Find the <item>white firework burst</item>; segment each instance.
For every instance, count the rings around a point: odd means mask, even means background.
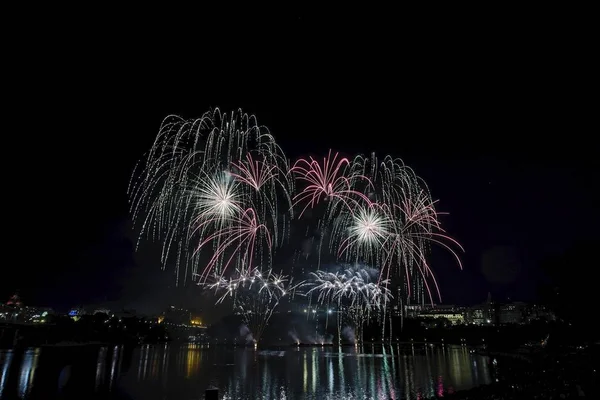
[[[240,212],[240,196],[237,190],[237,184],[228,173],[220,173],[215,175],[204,174],[203,178],[198,178],[194,183],[190,192],[193,205],[196,211],[197,218],[196,223],[216,222],[222,224],[231,219]]]
[[[373,205],[368,207],[361,207],[358,212],[353,214],[352,223],[349,229],[349,238],[352,243],[358,243],[370,246],[374,246],[381,245],[389,234],[389,220],[383,212]]]

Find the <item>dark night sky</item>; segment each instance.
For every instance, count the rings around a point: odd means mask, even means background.
[[[113,302],[146,309],[162,305],[175,292],[170,274],[161,273],[155,256],[132,254],[132,231],[127,211],[126,187],[134,164],[150,146],[163,118],[170,113],[196,118],[210,107],[237,108],[256,114],[260,123],[267,125],[291,158],[308,154],[324,155],[330,147],[350,155],[372,151],[399,156],[427,181],[440,209],[451,213],[442,220],[447,228],[466,248],[462,273],[446,258],[436,266],[445,302],[472,303],[483,301],[489,291],[496,298],[533,299],[540,277],[539,262],[582,238],[597,236],[598,209],[596,125],[591,100],[597,92],[591,85],[592,58],[585,24],[493,19],[477,23],[399,29],[394,35],[394,24],[339,23],[297,14],[274,20],[268,18],[236,27],[260,25],[261,33],[229,40],[206,28],[188,33],[173,31],[148,34],[124,22],[66,24],[48,30],[39,25],[9,44],[4,58],[9,70],[3,82],[4,196],[6,213],[4,259],[0,291],[2,300],[18,288],[27,303],[65,307],[79,303]],[[176,295],[202,303],[196,290]]]

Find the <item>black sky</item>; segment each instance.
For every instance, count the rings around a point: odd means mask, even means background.
[[[540,277],[539,262],[582,238],[597,237],[598,209],[596,123],[589,25],[572,15],[554,15],[552,19],[487,15],[483,18],[405,25],[399,20],[339,20],[298,12],[275,18],[267,16],[217,23],[197,22],[199,28],[146,30],[158,24],[107,20],[26,25],[6,47],[3,92],[5,234],[4,265],[0,287],[2,299],[18,288],[28,303],[66,307],[73,304],[111,301],[148,309],[175,296],[170,275],[161,273],[156,259],[149,255],[134,255],[125,188],[134,165],[151,144],[163,118],[171,113],[196,118],[212,106],[227,111],[240,107],[269,128],[290,157],[325,154],[330,147],[350,155],[374,151],[400,157],[427,181],[440,209],[451,214],[443,219],[447,228],[466,248],[462,273],[446,259],[437,268],[445,302],[472,303],[484,300],[489,291],[496,298],[534,299]],[[198,293],[187,291],[177,297],[200,302]]]

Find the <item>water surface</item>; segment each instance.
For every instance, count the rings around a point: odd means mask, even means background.
[[[133,349],[116,346],[77,352],[75,356],[67,356],[55,349],[28,349],[24,352],[0,351],[0,398],[26,398],[30,399],[72,396],[89,398],[160,399],[202,399],[206,388],[213,385],[219,389],[222,399],[416,399],[490,383],[490,365],[487,357],[475,353],[465,346],[408,346],[320,347],[293,347],[260,349],[191,344],[147,345]]]

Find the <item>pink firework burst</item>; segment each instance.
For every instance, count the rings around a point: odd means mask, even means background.
[[[299,194],[294,197],[294,205],[307,200],[309,201],[300,214],[300,218],[308,207],[313,207],[323,199],[339,200],[350,210],[352,210],[351,204],[355,206],[360,198],[370,204],[370,201],[367,196],[353,188],[356,181],[363,179],[370,183],[369,179],[363,175],[353,173],[348,176],[345,175],[350,162],[346,157],[338,158],[338,152],[333,157],[330,149],[327,157],[324,158],[322,164],[311,157],[307,159],[301,159],[295,162],[289,172],[296,174],[297,178],[309,184]]]
[[[237,180],[248,185],[258,191],[268,182],[277,176],[278,167],[275,165],[270,165],[262,161],[254,160],[251,154],[246,154],[246,160],[236,162],[232,162],[232,166],[239,172],[232,172],[229,174]]]
[[[451,237],[442,229],[438,218],[440,214],[435,210],[434,203],[424,192],[420,191],[414,195],[405,197],[400,205],[394,205],[393,210],[399,212],[394,219],[396,222],[394,227],[393,240],[389,241],[390,247],[386,252],[386,258],[382,267],[380,279],[389,277],[392,264],[399,264],[404,271],[410,296],[411,278],[410,270],[413,266],[421,276],[430,300],[433,302],[433,295],[430,281],[434,287],[438,297],[441,302],[441,295],[438,283],[432,269],[427,260],[429,245],[437,245],[448,251],[457,262],[459,267],[463,269],[462,263],[455,247],[464,253],[464,249],[456,239]]]
[[[203,240],[196,249],[196,253],[207,244],[216,242],[217,246],[211,258],[200,276],[200,280],[205,281],[212,271],[220,262],[222,263],[221,274],[226,270],[236,256],[241,256],[241,265],[246,267],[241,267],[242,271],[250,271],[253,267],[253,259],[257,240],[262,233],[266,242],[268,249],[272,250],[272,238],[266,225],[259,222],[256,213],[253,209],[248,208],[239,215],[232,219],[230,224],[223,228],[218,230]],[[200,226],[195,229],[202,229]]]

